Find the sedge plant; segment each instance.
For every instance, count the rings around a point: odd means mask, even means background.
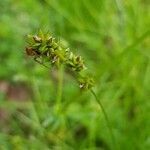
[[[111,138],[114,145],[116,145],[115,140],[109,120],[107,114],[103,105],[97,96],[93,89],[94,85],[95,85],[94,80],[88,73],[84,73],[87,68],[84,63],[84,62],[83,58],[79,55],[75,55],[70,49],[63,46],[60,41],[55,39],[50,33],[44,33],[40,30],[37,35],[27,35],[27,40],[26,53],[27,55],[32,57],[35,61],[47,68],[54,67],[58,69],[59,73],[59,83],[57,97],[57,104],[56,108],[59,112],[62,92],[62,89],[63,71],[66,70],[72,75],[77,82],[80,89],[84,91],[85,91],[89,90],[94,97],[101,109],[108,127]]]

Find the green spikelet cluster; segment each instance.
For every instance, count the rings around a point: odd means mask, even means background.
[[[26,47],[26,51],[27,55],[32,56],[36,61],[45,66],[47,66],[44,64],[48,64],[50,65],[58,68],[62,65],[64,65],[67,70],[69,70],[74,73],[77,80],[81,89],[89,89],[93,87],[94,85],[94,80],[90,77],[88,75],[84,75],[84,77],[81,72],[83,72],[85,69],[84,61],[82,57],[74,54],[75,53],[71,52],[69,48],[65,48],[60,42],[60,41],[51,36],[51,34],[47,33],[46,34],[41,31],[38,31],[40,32],[36,35],[28,35],[27,37],[27,41],[28,45]]]

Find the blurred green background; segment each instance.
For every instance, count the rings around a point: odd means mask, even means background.
[[[61,103],[62,112],[59,114],[55,114],[58,82],[58,77],[59,73],[55,70],[48,70],[35,62],[25,55],[25,36],[29,33],[36,33],[40,29],[51,32],[54,36],[63,40],[74,52],[84,57],[87,67],[94,76],[96,81],[96,85],[94,89],[104,106],[109,118],[115,136],[118,149],[123,150],[150,150],[150,56],[150,10],[150,4],[149,0],[70,0],[0,0],[0,150],[92,150],[114,150],[105,120],[99,107],[89,92],[81,92],[76,84],[68,74],[64,73],[63,93]]]

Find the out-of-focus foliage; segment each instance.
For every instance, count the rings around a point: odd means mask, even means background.
[[[24,54],[25,42],[25,36],[29,33],[36,33],[40,28],[51,33],[64,41],[64,43],[73,49],[75,53],[78,53],[85,58],[88,68],[95,75],[96,85],[95,90],[103,104],[109,117],[117,143],[119,149],[124,150],[136,150],[134,149],[145,150],[150,149],[150,110],[150,104],[149,102],[150,96],[150,33],[149,29],[150,23],[149,0],[97,0],[93,1],[89,0],[1,0],[0,3],[0,149],[4,150],[19,149],[17,150],[36,149],[85,150],[112,149],[113,146],[111,142],[104,118],[92,96],[87,92],[81,93],[76,84],[67,73],[64,74],[63,91],[61,102],[61,111],[58,115],[56,112],[57,100],[61,96],[57,93],[59,73],[57,70],[48,70],[43,67],[35,63]]]

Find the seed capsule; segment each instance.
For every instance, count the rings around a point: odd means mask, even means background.
[[[42,42],[42,39],[41,38],[37,36],[33,36],[34,41],[37,42]]]

